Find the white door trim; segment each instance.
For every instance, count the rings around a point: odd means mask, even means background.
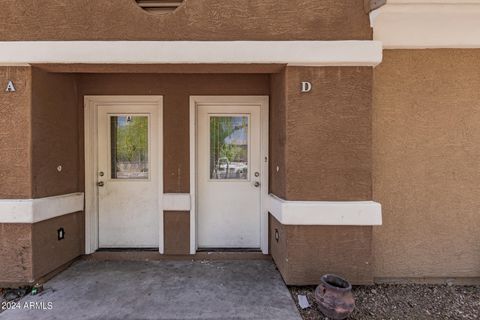
[[[158,179],[159,183],[158,205],[159,211],[159,250],[163,255],[164,249],[163,212],[163,207],[162,203],[163,197],[163,96],[84,96],[84,125],[85,147],[85,253],[90,254],[96,251],[99,247],[98,210],[97,175],[98,150],[97,141],[98,124],[97,123],[97,111],[99,105],[120,104],[158,104],[158,121],[159,135],[158,147],[159,175]]]
[[[196,173],[197,158],[196,154],[197,138],[196,133],[197,125],[197,107],[203,105],[256,105],[260,106],[261,112],[261,153],[262,157],[261,176],[261,211],[260,231],[261,237],[261,249],[264,254],[268,254],[268,180],[268,152],[269,148],[268,144],[269,132],[269,96],[191,96],[190,99],[190,197],[191,201],[190,216],[190,253],[195,254],[198,248],[197,234],[196,197],[197,180]]]

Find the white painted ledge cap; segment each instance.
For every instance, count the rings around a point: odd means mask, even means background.
[[[279,222],[285,225],[306,225],[357,226],[375,226],[382,225],[382,209],[379,203],[372,201],[286,201],[274,195],[269,195],[268,202],[268,210]]]

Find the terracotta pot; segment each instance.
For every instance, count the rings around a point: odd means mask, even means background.
[[[350,283],[338,276],[330,274],[328,274],[321,277],[321,284],[316,288],[315,297],[320,309],[325,316],[332,319],[339,319],[339,320],[347,318],[353,311],[355,307],[355,303],[352,291],[352,287]]]

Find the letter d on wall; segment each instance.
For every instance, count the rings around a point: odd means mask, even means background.
[[[301,92],[304,93],[310,92],[312,89],[312,84],[309,82],[301,82]]]

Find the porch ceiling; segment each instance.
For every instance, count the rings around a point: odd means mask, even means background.
[[[48,72],[61,73],[143,73],[169,73],[173,74],[178,73],[200,74],[211,73],[256,73],[254,74],[263,73],[267,74],[280,72],[286,64],[82,64],[76,63],[72,64],[51,63],[47,64],[31,64],[33,66]]]

